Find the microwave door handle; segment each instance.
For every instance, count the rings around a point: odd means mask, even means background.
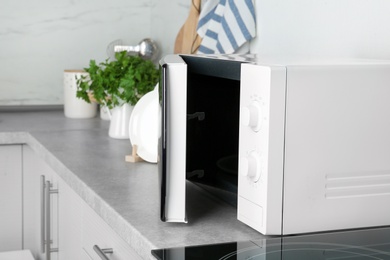
[[[159,176],[160,188],[160,219],[165,222],[166,220],[166,214],[165,210],[166,206],[167,174],[167,149],[166,145],[167,135],[167,106],[166,102],[167,96],[166,98],[167,70],[167,65],[163,64],[161,67],[161,80],[159,86],[159,94],[161,114],[160,113],[161,126],[159,138],[158,143],[159,143],[158,154],[159,152],[158,161]]]

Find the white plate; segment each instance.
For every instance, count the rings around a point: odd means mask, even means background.
[[[157,86],[154,90],[144,95],[137,103],[134,108],[130,118],[129,125],[129,135],[131,144],[138,146],[137,154],[144,160],[148,162],[155,163],[157,162],[158,136],[158,113],[159,109],[158,90]]]

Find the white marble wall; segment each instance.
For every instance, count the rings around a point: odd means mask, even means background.
[[[0,105],[63,104],[63,69],[79,69],[88,65],[90,59],[101,61],[107,58],[106,47],[112,40],[123,39],[127,44],[136,45],[143,38],[149,37],[157,41],[162,50],[161,56],[173,52],[173,46],[177,33],[187,17],[191,0],[53,0],[2,0],[0,11]],[[255,0],[258,18],[257,22],[258,36],[252,44],[252,52],[268,55],[285,56],[334,57],[390,59],[390,34],[388,28],[390,17],[387,11],[390,7],[390,1],[384,0],[267,0]]]
[[[143,38],[150,37],[158,42],[164,55],[173,51],[173,43],[177,33],[188,14],[190,1],[180,0],[113,0],[109,1],[101,0],[59,0],[55,1],[47,0],[3,0],[0,9],[0,105],[63,104],[63,69],[78,69],[87,66],[91,58],[101,62],[107,58],[106,47],[112,40],[121,39],[127,44],[136,45]]]
[[[390,1],[385,0],[270,0],[254,0],[257,12],[257,30],[259,37],[252,42],[251,51],[269,56],[326,59],[355,58],[378,59],[390,59],[390,17],[389,13],[390,7]]]
[[[151,22],[152,20],[151,26],[152,34],[161,42],[162,48],[162,53],[168,54],[173,52],[173,46],[178,32],[188,16],[191,0],[153,0],[152,17]]]

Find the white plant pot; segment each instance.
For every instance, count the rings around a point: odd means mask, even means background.
[[[111,119],[109,129],[109,136],[116,139],[129,139],[129,122],[130,118],[133,108],[134,107],[128,104],[124,104],[124,105],[116,107],[114,107],[111,111]]]

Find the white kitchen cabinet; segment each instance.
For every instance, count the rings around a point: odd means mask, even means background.
[[[53,241],[52,248],[58,248],[58,252],[51,253],[51,260],[82,260],[101,259],[92,248],[96,245],[102,248],[113,248],[114,253],[107,256],[111,260],[126,260],[130,259],[134,260],[141,259],[129,245],[113,231],[103,219],[95,213],[91,207],[41,159],[27,145],[23,146],[24,192],[24,202],[25,206],[24,211],[24,249],[30,249],[37,260],[46,260],[46,255],[41,253],[41,207],[40,203],[41,197],[41,180],[42,176],[51,181],[54,189],[58,192],[51,195],[51,237]]]
[[[41,202],[42,176],[44,176],[46,181],[49,180],[53,186],[50,188],[57,191],[50,195],[51,202],[50,211],[51,247],[59,252],[52,252],[50,256],[52,260],[71,260],[69,259],[83,260],[83,253],[81,244],[82,206],[81,199],[54,171],[27,146],[24,146],[24,156],[23,165],[25,173],[24,176],[24,197],[25,201],[24,234],[24,248],[32,251],[35,258],[41,260],[46,259],[47,250],[42,254],[42,224]]]
[[[136,260],[141,259],[133,249],[109,227],[109,225],[86,204],[83,208],[83,248],[85,252],[91,259],[96,260],[102,260],[106,259],[106,258],[99,256],[93,247],[97,247],[103,250],[112,249],[112,253],[106,254],[107,259],[114,260]]]
[[[21,165],[22,151],[21,145],[1,145],[0,148],[0,252],[5,251],[18,250],[22,250],[22,169]]]
[[[58,187],[60,192],[59,193],[59,249],[58,254],[59,260],[67,260],[71,259],[80,260],[90,260],[86,255],[85,257],[82,247],[82,221],[83,207],[84,205],[82,199],[61,179],[59,179]]]
[[[131,247],[111,229],[107,223],[66,183],[27,145],[0,145],[0,251],[6,251],[28,249],[36,260],[74,260],[96,260],[105,259],[116,260],[141,259]],[[112,248],[114,253],[106,255],[109,258],[102,258],[94,249],[95,245],[101,249]],[[50,256],[49,258],[47,245],[44,241],[47,237],[48,229],[50,233]],[[46,188],[50,185],[50,189]]]
[[[113,248],[113,253],[106,256],[111,260],[134,260],[141,259],[131,248],[128,244],[115,233],[101,217],[97,215],[91,207],[64,182],[60,177],[58,181],[59,196],[59,260],[77,259],[78,260],[99,260],[103,259],[92,249],[96,245],[102,249]]]
[[[56,174],[45,162],[38,157],[30,147],[23,145],[23,220],[23,248],[31,250],[34,257],[38,260],[48,259],[46,254],[48,254],[47,245],[43,240],[47,238],[47,230],[50,229],[50,248],[54,251],[58,246],[58,202],[59,194],[55,191],[58,191],[58,183]],[[58,260],[58,252],[53,252],[49,254],[51,260]],[[49,181],[52,186],[50,194],[47,194],[47,185]],[[48,198],[50,198],[50,204],[48,205]],[[49,215],[47,209],[50,208]]]

